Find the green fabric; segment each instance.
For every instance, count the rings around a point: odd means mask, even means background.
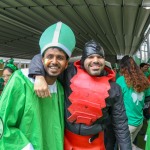
[[[143,73],[145,74],[144,75],[147,77],[149,77],[150,76],[150,72],[148,71]]]
[[[150,150],[150,122],[149,120],[148,125],[146,135],[146,145],[145,150]]]
[[[0,141],[0,150],[20,150],[30,143],[32,144],[35,150],[63,150],[64,125],[64,92],[61,84],[57,81],[56,86],[57,84],[57,93],[51,93],[52,97],[45,98],[41,98],[37,97],[33,89],[33,84],[26,76],[25,77],[19,69],[13,75],[11,79],[5,87],[1,96],[0,103],[0,116],[4,124],[4,133]]]
[[[150,95],[150,89],[148,89],[140,93],[137,93],[137,92],[132,89],[134,88],[128,88],[126,83],[125,80],[124,76],[120,76],[117,80],[116,82],[120,85],[122,90],[124,103],[125,105],[126,112],[128,119],[128,124],[134,126],[138,126],[142,124],[144,116],[143,118],[143,110],[145,97]]]

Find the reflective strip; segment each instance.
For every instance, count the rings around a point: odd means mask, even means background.
[[[53,38],[52,43],[58,43],[58,41],[59,37],[62,24],[62,22],[58,22],[56,26],[56,29],[55,29]]]

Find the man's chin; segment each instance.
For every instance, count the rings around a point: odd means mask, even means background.
[[[100,72],[94,72],[94,71],[89,74],[92,76],[99,76],[100,74]]]
[[[57,76],[61,73],[52,73],[47,75],[49,75],[49,77],[59,77]]]

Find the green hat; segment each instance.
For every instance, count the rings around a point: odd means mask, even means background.
[[[17,70],[18,69],[17,66],[15,66],[13,62],[14,62],[14,59],[12,58],[8,60],[5,62],[4,70],[6,68],[10,68],[13,72]]]
[[[61,22],[59,22],[57,23],[52,25],[45,30],[41,36],[39,43],[41,51],[41,54],[43,54],[47,48],[52,47],[57,47],[61,49],[70,57],[75,47],[76,39],[75,41],[75,36],[73,32],[70,27],[65,24]]]

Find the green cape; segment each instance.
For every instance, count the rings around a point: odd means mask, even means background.
[[[31,144],[35,150],[63,150],[64,126],[64,92],[62,87],[60,83],[56,82],[55,90],[51,93],[52,97],[45,98],[41,98],[37,97],[34,91],[33,83],[25,76],[24,76],[20,70],[17,70],[13,75],[5,87],[0,100],[0,116],[1,120],[0,127],[0,131],[2,136],[0,140],[0,150],[20,150]]]

